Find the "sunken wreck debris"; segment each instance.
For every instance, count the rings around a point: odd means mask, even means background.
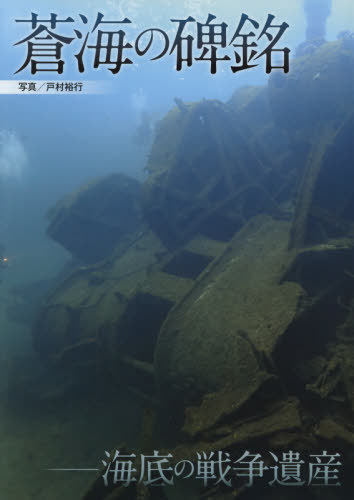
[[[307,19],[307,27],[306,38],[309,42],[309,40],[320,39],[325,41],[326,31],[326,22],[331,12],[332,0],[305,0],[304,4],[304,8]]]
[[[207,101],[192,104],[180,103],[160,122],[148,164],[148,179],[131,199],[140,200],[138,223],[119,234],[112,250],[112,241],[99,253],[106,258],[75,270],[48,297],[39,314],[33,330],[34,346],[44,360],[65,371],[74,370],[77,377],[88,371],[108,372],[111,383],[127,385],[151,409],[144,414],[141,450],[152,452],[155,440],[161,443],[161,420],[169,414],[168,438],[163,446],[173,455],[171,463],[185,460],[196,461],[196,452],[224,451],[239,457],[247,449],[259,452],[295,450],[308,456],[327,449],[339,452],[347,470],[353,467],[354,422],[354,219],[353,161],[354,99],[352,94],[354,71],[347,64],[353,57],[342,40],[320,46],[313,54],[298,58],[296,69],[287,77],[273,75],[267,88],[249,87],[238,90],[229,102]],[[161,498],[160,489],[137,485],[106,488],[99,476],[82,499],[87,500]],[[283,499],[282,488],[247,488],[242,481],[233,487],[202,489],[199,498],[230,499],[237,495],[246,499]],[[349,499],[352,485],[345,484],[340,488],[302,489],[304,499]],[[85,198],[90,214],[100,210],[100,198]],[[262,485],[270,483],[272,466],[269,461]],[[88,237],[84,225],[83,242]]]
[[[296,52],[297,56],[308,55],[322,45],[326,43],[326,28],[327,20],[331,13],[332,4],[332,0],[304,0],[304,11],[307,19],[306,40],[298,47]]]
[[[323,136],[321,145],[313,148],[313,154],[308,162],[305,176],[303,182],[303,189],[299,196],[292,234],[291,245],[299,247],[319,243],[324,243],[334,238],[354,237],[354,193],[352,188],[354,180],[354,149],[353,140],[354,114],[352,113],[337,130],[332,131]]]
[[[140,185],[138,181],[123,174],[115,174],[93,181],[89,183],[56,204],[47,214],[50,222],[47,232],[50,237],[59,243],[71,253],[75,258],[84,263],[95,263],[109,256],[122,237],[132,232],[138,231],[141,224],[141,216],[139,203]]]
[[[252,102],[247,103],[240,96],[240,105],[237,96],[225,105],[218,101],[207,101],[181,106],[176,106],[159,124],[147,167],[149,176],[142,189],[142,206],[147,223],[168,248],[175,248],[189,240],[195,235],[200,234],[218,241],[229,241],[251,216],[261,213],[279,214],[282,197],[288,186],[289,177],[284,180],[280,166],[269,157],[261,143],[261,134],[269,133],[269,138],[274,131],[269,123],[264,123],[264,129],[269,125],[271,129],[266,132],[258,130],[258,135],[250,134],[252,120],[239,120],[251,110]],[[258,104],[266,110],[265,120],[271,120],[269,108],[264,94],[257,96],[259,89],[246,88],[252,97],[255,93]],[[275,148],[285,150],[286,139],[282,144],[278,144]],[[258,123],[255,128],[260,129]]]

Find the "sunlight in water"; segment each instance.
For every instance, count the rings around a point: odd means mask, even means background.
[[[27,154],[21,141],[15,132],[4,130],[0,132],[0,180],[12,179],[19,180],[21,179],[28,162]]]

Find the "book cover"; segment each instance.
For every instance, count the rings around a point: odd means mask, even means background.
[[[1,6],[0,59],[0,498],[6,500],[69,500],[272,499],[348,499],[353,492],[354,396],[354,92],[354,7],[349,0],[236,0],[129,0],[75,1],[14,0]]]

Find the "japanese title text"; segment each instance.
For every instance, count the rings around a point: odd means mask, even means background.
[[[175,479],[186,479],[193,478],[201,481],[204,487],[222,485],[230,487],[239,486],[251,487],[267,473],[267,485],[272,486],[298,487],[303,486],[341,486],[339,475],[339,469],[341,465],[339,453],[329,453],[325,451],[318,454],[309,455],[308,460],[304,460],[298,452],[290,451],[279,454],[268,452],[267,456],[247,451],[235,460],[226,452],[198,452],[194,460],[174,460],[172,454],[161,454],[155,450],[152,455],[121,455],[117,449],[114,454],[106,451],[106,459],[102,461],[105,469],[102,476],[106,487],[111,484],[127,486],[136,482],[142,483],[146,486],[173,486]]]
[[[135,59],[147,57],[149,61],[156,61],[168,55],[174,57],[177,72],[198,62],[208,63],[211,74],[216,74],[220,66],[228,65],[233,74],[259,66],[260,61],[264,59],[266,74],[276,68],[288,74],[290,65],[290,49],[286,47],[278,48],[278,43],[289,26],[286,22],[277,22],[273,14],[269,14],[263,24],[243,13],[232,30],[226,22],[217,23],[215,15],[209,14],[205,22],[199,22],[191,16],[184,19],[171,19],[176,33],[172,38],[162,28],[154,27],[142,30],[136,37],[128,30],[133,21],[127,18],[119,20],[106,20],[104,14],[98,13],[95,21],[91,23],[85,15],[79,14],[76,20],[72,17],[61,19],[54,13],[42,20],[38,14],[32,13],[30,19],[16,19],[15,22],[29,24],[32,32],[13,45],[25,45],[27,50],[25,61],[15,74],[19,73],[28,67],[32,75],[42,72],[54,72],[60,75],[64,72],[68,45],[73,48],[74,56],[73,61],[80,73],[84,73],[89,62],[95,70],[105,65],[115,76],[126,66],[137,64]],[[70,27],[70,37],[59,32],[64,24]]]

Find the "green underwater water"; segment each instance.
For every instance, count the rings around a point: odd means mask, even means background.
[[[43,374],[39,368],[40,361],[33,350],[30,325],[15,321],[7,316],[8,306],[16,307],[16,300],[22,304],[22,298],[14,296],[13,289],[25,288],[30,282],[50,277],[56,267],[60,266],[62,260],[51,247],[44,246],[26,254],[26,258],[17,257],[17,262],[3,274],[3,281],[0,286],[0,433],[1,450],[0,495],[3,500],[58,500],[64,497],[73,500],[81,497],[97,473],[93,472],[48,471],[49,468],[100,468],[105,449],[111,449],[113,443],[127,442],[130,447],[136,446],[141,404],[122,388],[93,387],[89,392],[78,393],[68,398],[60,392],[55,394],[56,387],[53,382],[42,388]]]

